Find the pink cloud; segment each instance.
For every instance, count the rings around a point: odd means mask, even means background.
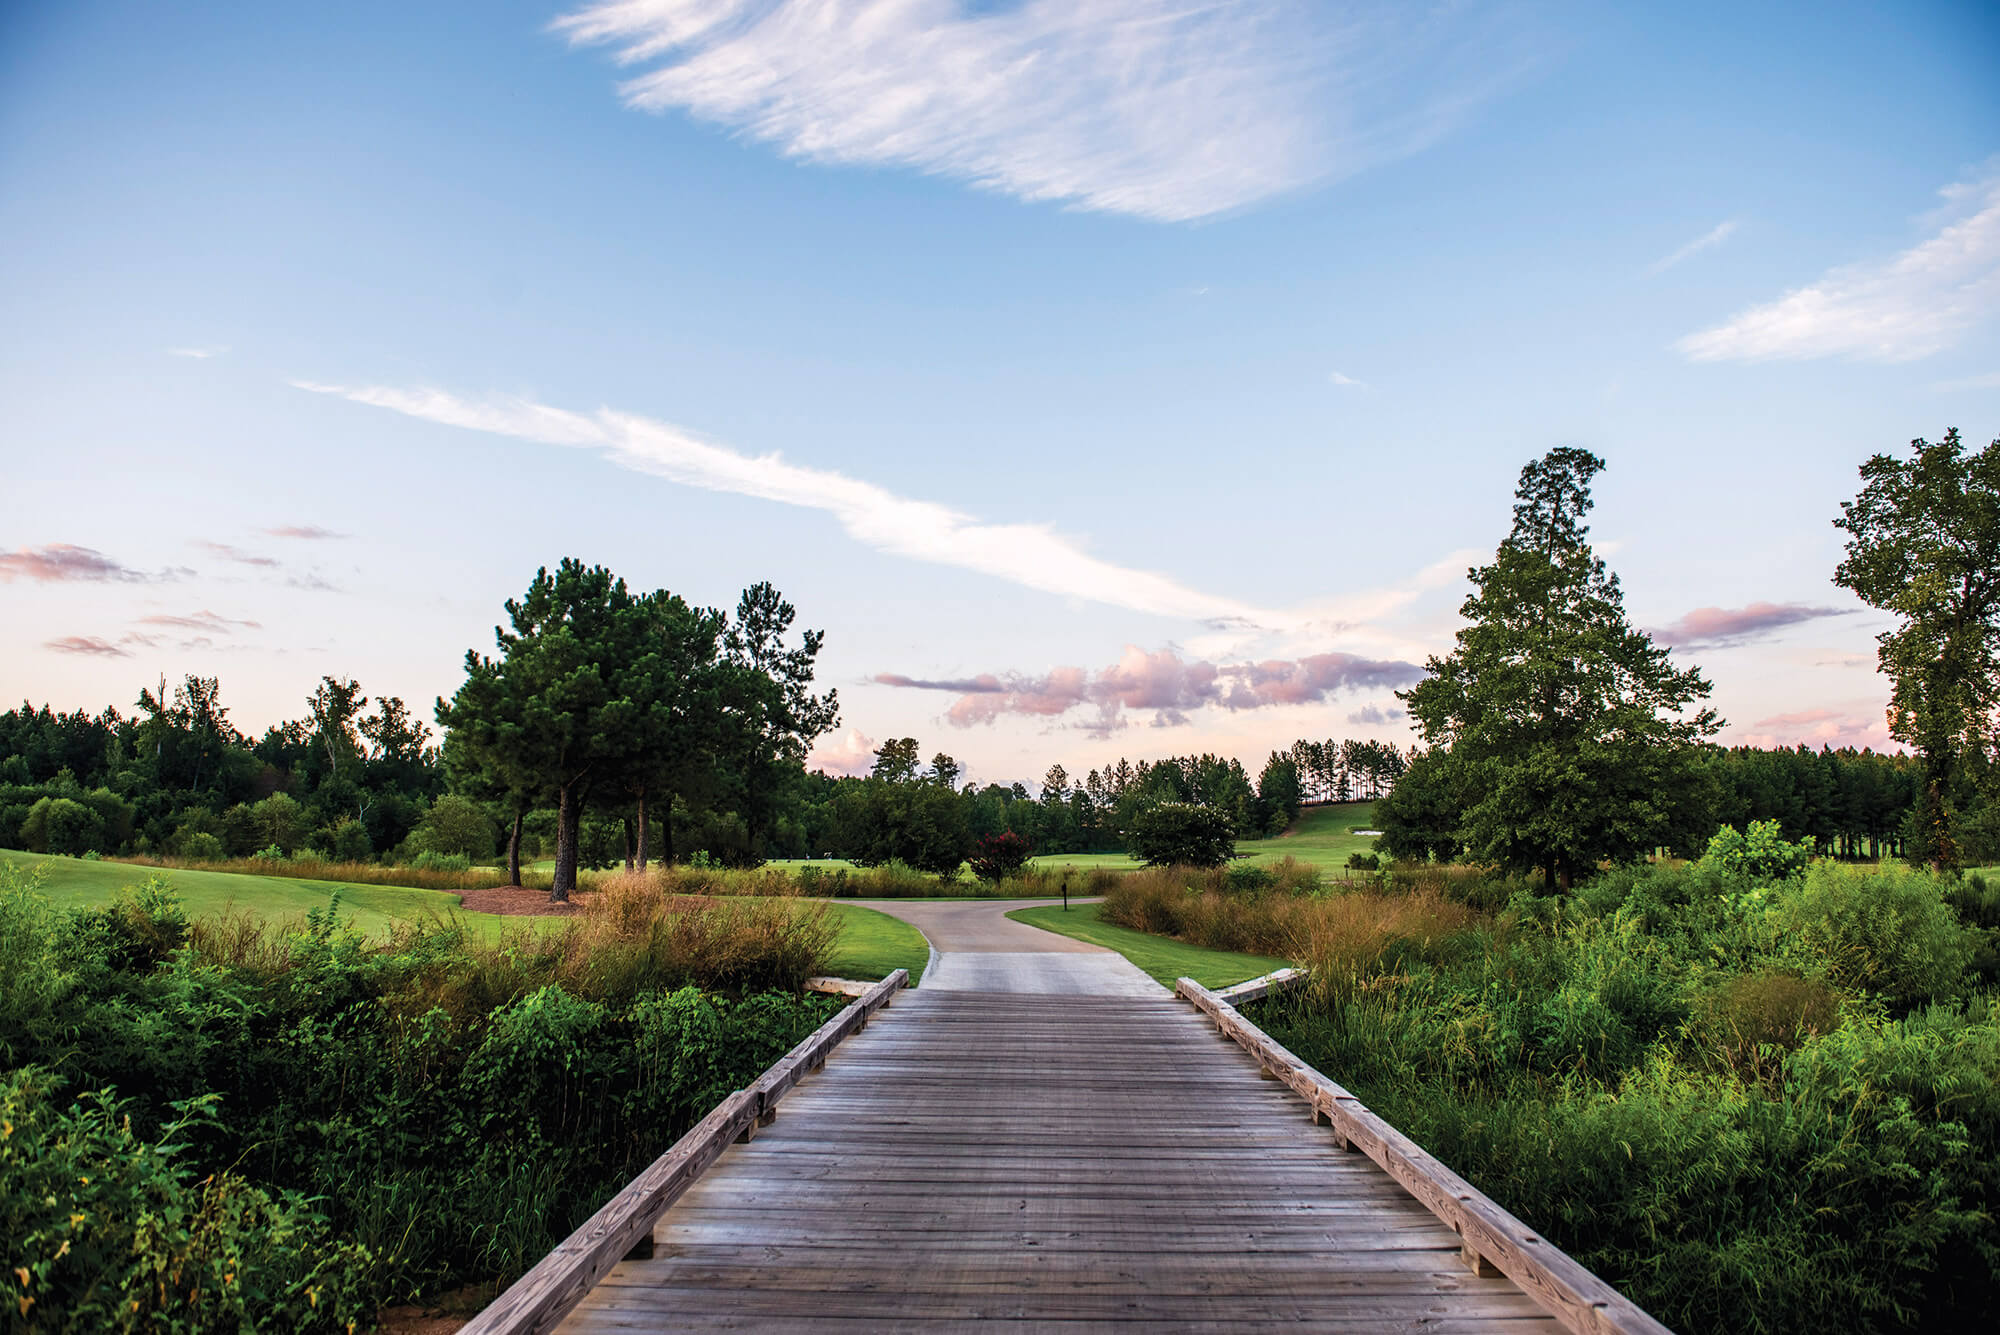
[[[347,535],[313,525],[282,525],[262,530],[266,535],[277,538],[301,540],[335,540],[345,538]]]
[[[227,633],[233,628],[261,629],[261,624],[253,620],[240,620],[223,617],[211,611],[204,610],[183,616],[162,614],[149,615],[139,619],[140,624],[216,633]]]
[[[877,743],[857,729],[849,728],[831,737],[820,739],[812,748],[807,763],[809,769],[823,771],[832,775],[864,776],[872,770]]]
[[[1054,719],[1080,707],[1096,707],[1096,717],[1085,726],[1100,732],[1122,727],[1124,710],[1151,710],[1155,727],[1185,724],[1189,712],[1212,706],[1233,711],[1320,702],[1341,691],[1401,686],[1421,679],[1422,669],[1411,663],[1367,659],[1343,653],[1313,655],[1299,659],[1223,665],[1203,660],[1185,660],[1172,648],[1149,652],[1128,645],[1118,662],[1094,674],[1075,666],[1058,667],[1041,676],[989,674],[931,681],[886,672],[873,678],[877,683],[901,688],[946,691],[960,696],[946,711],[946,721],[959,728],[991,723],[1007,714]]]
[[[1709,607],[1695,608],[1670,625],[1651,630],[1650,634],[1662,643],[1682,649],[1721,648],[1763,637],[1789,626],[1821,618],[1848,615],[1854,610],[1793,604],[1777,604],[1759,601],[1736,609]]]
[[[1798,746],[1871,747],[1879,752],[1900,747],[1889,735],[1886,716],[1848,713],[1828,708],[1814,708],[1767,717],[1751,724],[1749,730],[1729,737],[1731,743],[1766,748]]]
[[[20,576],[46,582],[63,581],[102,581],[143,582],[147,577],[90,548],[64,543],[54,543],[35,549],[24,547],[12,553],[0,553],[0,577],[10,581]]]
[[[192,540],[191,544],[235,563],[264,568],[276,568],[281,564],[275,559],[245,552],[228,544],[207,540]]]
[[[60,653],[108,657],[129,656],[125,650],[110,642],[96,636],[66,636],[44,642],[44,647]]]

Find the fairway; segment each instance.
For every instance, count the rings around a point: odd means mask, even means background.
[[[1287,961],[1269,957],[1210,949],[1104,922],[1098,918],[1099,903],[1073,905],[1067,912],[1059,906],[1039,906],[1011,911],[1007,918],[1116,951],[1170,990],[1180,976],[1188,976],[1208,987],[1224,987],[1286,967]]]
[[[462,910],[457,893],[185,869],[166,870],[130,864],[0,850],[0,864],[28,871],[39,868],[42,894],[59,907],[96,907],[112,902],[123,888],[139,886],[151,875],[164,875],[190,917],[203,918],[246,912],[269,918],[302,920],[308,910],[324,908],[333,892],[339,892],[341,914],[368,938],[386,938],[394,922],[449,915],[465,926],[473,940],[494,941],[505,927],[552,928],[566,920],[561,917],[510,917]],[[841,932],[827,968],[832,975],[873,981],[902,966],[919,977],[928,958],[928,948],[920,932],[899,921],[862,906],[817,900],[840,922]]]
[[[1350,854],[1374,852],[1376,836],[1352,833],[1357,829],[1373,829],[1375,802],[1354,802],[1306,808],[1286,832],[1274,838],[1237,841],[1238,865],[1265,865],[1279,861],[1288,856],[1330,874],[1344,871]],[[1031,865],[1043,870],[1064,868],[1130,870],[1142,865],[1123,852],[1046,854],[1031,859]]]

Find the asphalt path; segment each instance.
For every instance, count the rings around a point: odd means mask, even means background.
[[[942,990],[1159,998],[1167,990],[1116,952],[1008,919],[1005,914],[1020,908],[1049,906],[1049,899],[919,901],[870,899],[853,901],[914,925],[929,941],[933,956],[920,981],[921,988]],[[1095,900],[1071,900],[1074,905]]]

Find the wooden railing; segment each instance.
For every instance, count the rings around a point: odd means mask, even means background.
[[[1273,974],[1219,993],[1183,976],[1175,990],[1213,1019],[1219,1030],[1253,1054],[1266,1073],[1285,1083],[1309,1103],[1315,1121],[1325,1115],[1341,1148],[1363,1152],[1459,1236],[1465,1263],[1477,1273],[1503,1273],[1546,1308],[1566,1329],[1586,1335],[1666,1335],[1667,1328],[1365,1107],[1357,1097],[1301,1060],[1240,1014],[1230,1001],[1257,999],[1293,980]]]
[[[459,1335],[538,1335],[553,1328],[620,1259],[647,1245],[657,1220],[733,1142],[750,1139],[758,1126],[771,1124],[782,1096],[824,1063],[829,1052],[844,1038],[859,1029],[908,982],[907,970],[897,969],[805,1039],[749,1086],[730,1095],[689,1132],[461,1330]]]

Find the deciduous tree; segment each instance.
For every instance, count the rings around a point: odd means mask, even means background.
[[[1861,466],[1862,490],[1833,523],[1849,535],[1834,581],[1899,621],[1878,637],[1878,668],[1891,679],[1890,733],[1919,752],[1925,772],[1909,857],[1945,870],[1959,861],[1952,792],[1968,763],[1989,760],[2000,702],[2000,439],[1969,455],[1954,428],[1935,444],[1914,439],[1908,460],[1878,453]]]

